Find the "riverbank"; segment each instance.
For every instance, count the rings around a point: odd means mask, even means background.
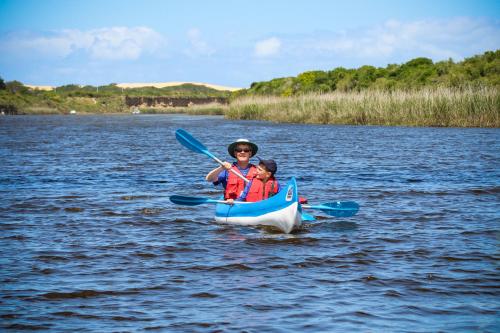
[[[228,119],[262,120],[287,123],[328,124],[365,125],[411,126],[464,127],[500,127],[500,96],[499,89],[492,87],[483,87],[479,88],[449,88],[427,89],[415,91],[398,91],[390,92],[382,91],[336,92],[325,94],[310,94],[290,97],[262,96],[242,97],[231,102],[225,115]]]
[[[314,93],[288,97],[268,96],[247,96],[234,98],[227,104],[211,103],[184,107],[142,106],[131,108],[124,103],[124,98],[109,97],[105,98],[68,98],[64,104],[48,100],[44,104],[28,105],[22,109],[22,114],[70,114],[74,109],[76,114],[126,114],[138,110],[143,114],[164,114],[181,113],[195,115],[224,115],[227,119],[238,120],[258,120],[285,123],[364,125],[403,126],[462,127],[500,127],[500,89],[493,87],[468,88],[443,88],[408,91],[399,90],[394,92],[371,90],[356,92],[335,92],[324,94]]]

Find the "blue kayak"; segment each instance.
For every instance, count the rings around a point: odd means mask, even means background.
[[[215,220],[220,223],[236,224],[249,226],[262,225],[275,227],[284,232],[289,233],[293,230],[300,227],[302,223],[302,210],[298,200],[298,195],[297,186],[295,178],[291,178],[285,186],[274,196],[268,199],[262,201],[249,203],[243,202],[232,205],[221,203],[216,204]]]

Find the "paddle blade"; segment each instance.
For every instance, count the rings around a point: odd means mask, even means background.
[[[303,212],[301,214],[302,221],[315,221],[316,219],[313,215]]]
[[[192,197],[184,196],[174,195],[169,197],[170,201],[176,204],[182,205],[193,206],[207,203],[211,203],[212,200],[210,199],[198,197]]]
[[[351,201],[345,202],[338,202],[324,203],[320,209],[326,213],[333,216],[340,217],[348,217],[356,215],[359,210],[359,204]]]
[[[359,206],[356,202],[348,201],[346,202],[336,202],[326,203],[322,205],[302,205],[303,208],[317,209],[321,210],[329,215],[339,217],[348,217],[356,215],[359,210]]]
[[[197,140],[190,134],[186,131],[182,129],[178,129],[175,133],[176,138],[182,145],[191,150],[198,153],[206,154],[208,150],[207,149],[202,143]]]

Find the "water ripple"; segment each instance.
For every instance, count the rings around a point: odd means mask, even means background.
[[[466,129],[301,125],[243,121],[229,122],[220,117],[154,116],[3,117],[0,122],[0,231],[0,331],[106,332],[125,331],[219,332],[437,332],[499,332],[498,224],[500,131],[496,129]],[[218,165],[213,160],[183,148],[174,138],[174,130],[182,127],[192,133],[218,157],[229,160],[226,146],[240,132],[258,144],[261,157],[275,159],[280,166],[277,176],[280,181],[296,176],[300,193],[313,205],[335,201],[357,201],[362,207],[357,216],[340,219],[311,209],[317,220],[305,223],[302,229],[288,236],[271,229],[216,224],[213,219],[214,205],[176,206],[167,199],[173,194],[217,198],[222,192],[204,180],[204,175]]]

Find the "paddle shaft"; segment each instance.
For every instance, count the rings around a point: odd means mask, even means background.
[[[228,169],[226,169],[233,173],[240,178],[246,182],[244,183],[247,183],[251,181],[249,180],[240,173],[232,168]],[[219,159],[213,155],[212,156],[212,153],[210,157],[212,158],[222,166],[224,167],[224,162],[223,162]]]
[[[194,197],[186,196],[172,195],[174,196],[170,196],[170,201],[176,204],[183,205],[194,206],[204,204],[211,204],[215,203],[216,204],[220,203],[225,204],[229,204],[229,202],[224,200],[218,200],[202,197]],[[248,202],[235,201],[231,204],[247,204]]]
[[[222,166],[224,166],[224,162],[223,162],[214,155],[200,142],[196,139],[188,132],[182,129],[178,129],[176,132],[176,137],[181,144],[187,148],[195,152],[203,154],[213,159]],[[233,173],[247,183],[250,181],[240,173],[232,168],[228,170]]]
[[[322,205],[301,205],[303,209],[304,208],[314,209],[325,210],[344,211],[352,211],[356,210],[350,207],[344,208],[340,207],[338,208],[334,207],[330,207]]]

